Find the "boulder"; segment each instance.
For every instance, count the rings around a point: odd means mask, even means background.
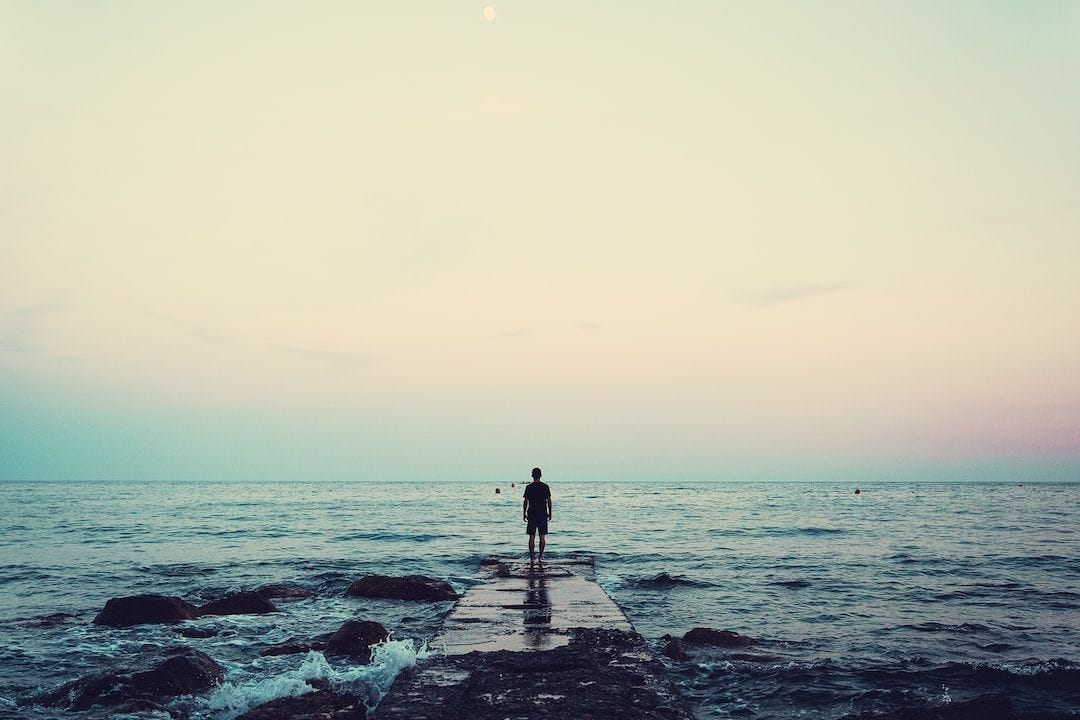
[[[677,639],[672,639],[667,642],[662,651],[664,655],[674,660],[681,661],[686,661],[690,659],[690,657],[686,652],[681,643]]]
[[[316,596],[316,592],[309,589],[294,585],[277,583],[264,585],[254,591],[261,596],[268,599],[279,599],[308,598]]]
[[[360,596],[373,598],[424,601],[454,600],[459,596],[447,582],[420,575],[400,577],[394,577],[378,575],[368,575],[354,582],[347,588],[346,594],[352,596]]]
[[[70,613],[59,612],[37,618],[35,624],[44,627],[53,627],[77,622],[78,616]]]
[[[41,704],[54,707],[62,707],[73,710],[86,710],[98,705],[115,706],[134,700],[155,701],[167,697],[199,693],[218,685],[223,679],[223,669],[204,653],[189,649],[183,649],[172,653],[159,663],[145,669],[133,671],[115,669],[78,679],[44,695],[40,700]]]
[[[195,639],[203,639],[213,637],[219,634],[217,630],[192,627],[180,627],[175,629],[175,632],[184,637]]]
[[[690,644],[712,645],[723,647],[746,647],[760,644],[759,640],[730,631],[698,627],[686,632],[682,639],[683,643]]]
[[[249,591],[231,594],[219,599],[210,602],[197,609],[200,616],[211,615],[261,614],[278,612],[277,607],[268,599],[256,592]]]
[[[193,619],[199,614],[196,607],[178,597],[147,594],[145,595],[119,597],[108,600],[104,608],[93,620],[94,624],[116,627],[127,627],[140,624],[161,623],[173,623]]]
[[[317,690],[303,695],[278,698],[251,709],[239,716],[236,720],[365,720],[367,714],[365,705],[361,698],[328,690]]]
[[[372,645],[385,641],[389,638],[389,633],[382,625],[376,622],[360,620],[350,620],[329,637],[326,644],[325,654],[329,655],[346,656],[365,663],[370,661]]]
[[[143,718],[154,715],[160,716],[164,718],[173,718],[178,716],[177,712],[153,701],[141,699],[128,700],[108,709],[92,713],[89,717],[94,719],[103,718],[113,719],[119,716],[134,715]]]
[[[314,650],[324,650],[326,647],[326,642],[317,642],[311,643],[284,643],[272,646],[264,649],[259,652],[259,656],[278,656],[282,655],[302,653]]]

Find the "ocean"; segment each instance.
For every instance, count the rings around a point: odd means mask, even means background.
[[[551,474],[554,508],[548,552],[593,554],[600,583],[658,652],[663,638],[701,626],[735,631],[764,641],[755,660],[732,659],[726,650],[693,649],[691,661],[668,661],[668,671],[701,720],[725,718],[836,718],[909,706],[950,704],[993,693],[1005,693],[1022,718],[1080,717],[1080,484],[1010,484],[866,483],[857,496],[851,484],[561,482]],[[426,574],[467,590],[483,556],[526,554],[520,492],[506,481],[497,495],[493,483],[0,483],[0,718],[80,717],[32,704],[40,692],[156,647],[187,645],[205,651],[226,669],[225,683],[207,696],[179,699],[173,709],[190,718],[229,720],[262,701],[305,691],[308,677],[368,688],[374,704],[399,670],[420,657],[451,603],[409,603],[344,597],[344,587],[364,574]],[[100,627],[89,623],[110,597],[143,593],[177,594],[196,603],[271,582],[294,583],[318,590],[317,598],[280,602],[278,614],[203,618],[188,624],[219,631],[213,638],[182,638],[172,626]],[[354,666],[313,653],[260,658],[258,650],[286,640],[313,638],[357,616],[382,622],[393,634],[369,666]]]

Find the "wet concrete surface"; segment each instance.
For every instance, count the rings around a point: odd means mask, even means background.
[[[463,654],[475,651],[532,651],[552,649],[569,643],[571,628],[605,628],[631,631],[632,627],[621,610],[596,583],[592,558],[585,556],[568,556],[533,565],[526,560],[488,560],[480,568],[485,581],[471,588],[459,601],[445,620],[441,631],[430,644],[431,649],[441,654]]]

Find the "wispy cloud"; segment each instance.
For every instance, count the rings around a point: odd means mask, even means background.
[[[602,330],[606,326],[602,323],[582,321],[574,324],[581,332],[588,334],[594,334]]]
[[[797,302],[825,295],[833,294],[850,290],[853,286],[848,283],[808,283],[806,284],[794,284],[777,286],[754,292],[743,294],[737,297],[743,302],[752,305],[763,307]]]
[[[289,340],[276,339],[223,331],[200,324],[151,311],[150,315],[167,322],[182,331],[185,335],[207,343],[255,348],[283,354],[316,359],[356,367],[373,365],[382,362],[386,356],[378,354],[335,349],[312,343]]]

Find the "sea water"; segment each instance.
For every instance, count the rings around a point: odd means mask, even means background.
[[[549,552],[594,554],[599,581],[646,639],[659,650],[663,638],[700,626],[731,630],[762,640],[746,659],[722,649],[691,648],[691,661],[664,661],[699,718],[834,718],[910,705],[941,705],[1003,691],[1021,714],[1044,717],[1080,713],[1080,484],[865,484],[857,496],[848,484],[562,482],[551,476],[554,503]],[[56,716],[57,711],[33,706],[34,695],[77,677],[159,648],[185,645],[205,651],[226,669],[225,684],[203,697],[178,699],[173,706],[194,718],[229,720],[262,701],[311,690],[305,680],[318,678],[360,694],[374,706],[397,672],[420,658],[450,603],[409,603],[344,597],[347,583],[366,574],[424,574],[447,580],[462,592],[472,584],[481,557],[526,553],[520,484],[466,483],[357,483],[29,483],[0,485],[0,718]],[[89,623],[110,597],[143,593],[177,594],[195,603],[272,582],[294,583],[319,591],[314,599],[280,600],[278,614],[204,618],[189,624],[218,631],[215,637],[188,640],[169,626],[99,627]],[[354,616],[380,621],[393,633],[369,666],[324,657],[320,652],[260,658],[260,648],[329,633]]]

